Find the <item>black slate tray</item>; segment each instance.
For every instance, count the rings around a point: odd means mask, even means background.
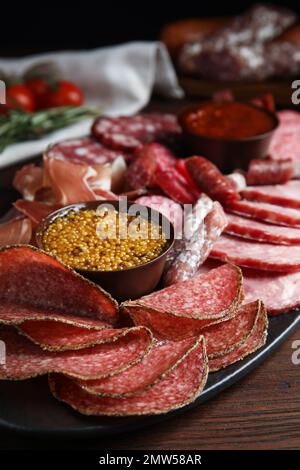
[[[73,410],[68,406],[55,400],[50,393],[46,377],[18,382],[12,382],[6,381],[0,382],[0,428],[7,429],[38,437],[76,438],[102,436],[125,432],[155,424],[163,420],[168,419],[193,408],[208,400],[243,377],[259,364],[293,332],[300,324],[300,315],[296,310],[270,318],[270,324],[268,340],[265,346],[242,361],[218,372],[210,374],[205,389],[195,402],[177,411],[162,415],[149,417],[114,418],[92,417],[83,416]]]

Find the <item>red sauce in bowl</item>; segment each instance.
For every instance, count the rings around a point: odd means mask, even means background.
[[[182,121],[186,131],[201,136],[222,139],[244,139],[266,133],[272,130],[275,126],[275,122],[271,115],[267,112],[254,106],[238,102],[226,102],[222,103],[206,102],[193,109],[188,110],[188,112],[182,116]]]

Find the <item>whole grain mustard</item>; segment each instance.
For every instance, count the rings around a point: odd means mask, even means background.
[[[71,211],[66,214],[55,219],[47,228],[43,235],[43,244],[45,251],[57,257],[64,263],[76,269],[99,270],[120,270],[140,265],[155,259],[166,249],[167,241],[159,225],[149,222],[139,216],[133,216],[113,210],[103,209],[102,211],[90,210]]]

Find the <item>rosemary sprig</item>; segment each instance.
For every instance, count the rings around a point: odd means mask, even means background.
[[[60,107],[31,113],[27,113],[20,110],[10,110],[7,115],[0,115],[0,152],[2,152],[7,146],[21,141],[40,138],[44,135],[77,122],[86,118],[93,117],[99,115],[99,110],[86,107]]]

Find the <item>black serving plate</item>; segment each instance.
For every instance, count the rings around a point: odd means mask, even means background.
[[[68,406],[55,400],[50,393],[46,377],[18,382],[4,381],[0,383],[0,425],[1,429],[7,429],[38,437],[76,438],[102,436],[125,432],[155,424],[162,420],[169,419],[177,415],[200,405],[243,377],[259,364],[293,332],[300,324],[300,315],[296,310],[270,318],[269,334],[267,344],[262,348],[242,361],[218,372],[210,374],[205,389],[195,402],[177,411],[157,416],[121,418],[90,417],[81,415],[73,410]]]

